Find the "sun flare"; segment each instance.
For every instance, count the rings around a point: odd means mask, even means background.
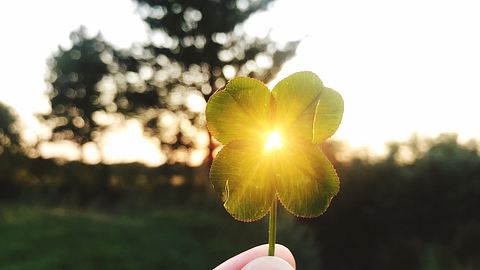
[[[269,134],[268,134],[266,142],[264,148],[265,146],[265,150],[270,151],[284,147],[283,146],[282,139],[280,134],[278,131],[274,131]]]

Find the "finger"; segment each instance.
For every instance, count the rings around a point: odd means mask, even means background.
[[[267,269],[272,270],[294,270],[294,268],[286,261],[279,257],[273,256],[266,256],[264,257],[260,257],[252,261],[245,266],[242,270],[263,270]]]
[[[249,263],[257,258],[269,255],[268,254],[268,245],[264,244],[266,245],[261,245],[248,250],[236,256],[231,258],[215,268],[213,270],[240,270],[244,267]],[[295,270],[295,260],[292,254],[289,249],[282,245],[277,244],[275,247],[275,256],[279,257],[288,262]]]

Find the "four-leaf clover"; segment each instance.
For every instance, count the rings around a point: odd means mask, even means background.
[[[220,196],[227,211],[235,218],[242,221],[251,221],[259,219],[268,213],[274,201],[279,200],[289,212],[302,217],[314,217],[322,214],[327,208],[331,200],[339,191],[339,179],[333,166],[322,152],[319,145],[336,131],[341,121],[343,113],[343,100],[340,94],[330,88],[324,87],[321,81],[313,72],[297,72],[279,82],[271,91],[261,82],[251,78],[239,77],[231,80],[223,89],[218,91],[209,99],[206,110],[207,126],[212,135],[224,146],[216,156],[210,170],[210,178],[216,191]]]

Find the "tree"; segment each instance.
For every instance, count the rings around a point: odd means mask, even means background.
[[[242,23],[251,15],[258,11],[266,9],[273,0],[247,0],[243,1],[229,0],[222,1],[202,0],[178,0],[174,1],[136,0],[140,14],[149,27],[150,33],[150,42],[122,59],[122,65],[126,83],[119,86],[115,101],[120,112],[130,117],[141,119],[148,134],[160,138],[163,153],[167,153],[171,162],[181,161],[176,153],[199,148],[198,137],[202,135],[208,139],[210,155],[215,146],[205,131],[205,123],[202,106],[215,91],[224,86],[228,79],[238,76],[250,76],[266,82],[272,79],[286,60],[293,55],[298,45],[297,41],[281,45],[274,42],[269,38],[255,38],[248,35],[242,30]]]
[[[6,105],[0,102],[0,154],[7,152],[15,153],[21,150],[20,137],[17,126],[18,125],[17,120],[18,117],[12,109]]]
[[[83,145],[89,142],[94,142],[99,150],[98,142],[99,134],[105,127],[97,120],[99,115],[108,111],[108,102],[101,99],[105,96],[99,84],[106,74],[110,74],[109,59],[113,49],[98,36],[90,38],[85,34],[85,30],[82,26],[78,31],[73,32],[70,37],[73,46],[68,49],[59,48],[59,50],[49,61],[50,72],[47,80],[49,87],[48,95],[51,105],[51,113],[40,115],[40,119],[52,129],[51,141],[58,141],[67,140],[76,143],[82,149]]]

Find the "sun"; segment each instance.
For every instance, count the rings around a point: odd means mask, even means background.
[[[269,134],[268,135],[264,146],[265,150],[270,151],[282,148],[283,146],[281,135],[278,131],[274,131]]]

